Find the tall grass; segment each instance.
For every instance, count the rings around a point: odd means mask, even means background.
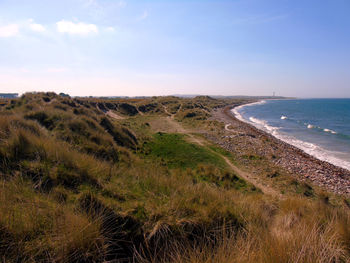
[[[39,176],[38,169],[30,170],[36,167],[41,171],[45,170],[49,172],[45,175],[52,181],[56,181],[56,184],[63,184],[67,186],[72,185],[72,186],[80,184],[84,182],[89,182],[97,186],[107,177],[111,175],[116,168],[113,164],[96,159],[94,156],[78,152],[65,142],[57,141],[51,137],[41,134],[39,136],[21,127],[15,126],[11,126],[11,119],[6,121],[3,119],[3,125],[0,131],[4,139],[1,143],[1,152],[3,164],[3,170],[13,171],[17,170],[31,174],[35,173]]]
[[[106,246],[100,228],[98,220],[92,222],[82,215],[67,207],[62,207],[48,197],[34,192],[30,184],[23,181],[22,178],[17,177],[8,182],[3,181],[0,187],[0,252],[2,259],[11,262],[79,262],[87,260],[102,260]]]
[[[98,103],[117,110],[120,103],[147,107],[151,109],[147,118],[157,118],[157,109],[163,114],[162,104],[177,112],[182,107],[179,114],[194,110],[205,111],[226,103],[206,97],[184,100],[170,97],[162,99],[157,98],[137,100],[97,100],[63,98],[51,93],[39,94],[27,94],[0,111],[0,261],[7,262],[192,262],[225,262],[350,262],[350,215],[349,208],[336,202],[325,193],[318,194],[316,188],[308,198],[302,194],[278,199],[251,189],[249,184],[228,170],[224,162],[204,146],[198,147],[184,141],[180,135],[158,134],[152,138],[141,129],[135,134],[131,127],[108,119],[103,112],[96,107]],[[133,153],[139,142],[145,142],[142,152]]]
[[[188,244],[176,244],[174,250],[168,256],[157,262],[182,262],[197,263],[202,262],[219,263],[253,262],[278,262],[282,263],[289,262],[350,262],[350,257],[349,253],[350,245],[349,241],[350,233],[350,212],[344,208],[337,208],[321,205],[316,202],[310,202],[303,200],[288,199],[275,203],[281,207],[275,209],[274,213],[269,216],[268,224],[260,224],[248,217],[246,221],[246,227],[235,236],[222,235],[218,244],[214,248],[212,244],[206,243],[196,247],[192,247]],[[263,217],[264,212],[259,205],[255,205],[254,212],[258,211]]]

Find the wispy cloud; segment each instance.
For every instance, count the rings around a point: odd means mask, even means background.
[[[287,14],[271,15],[265,14],[261,14],[263,15],[253,15],[241,18],[239,18],[233,21],[233,24],[239,25],[244,24],[249,24],[253,25],[256,24],[260,24],[272,22],[285,19],[289,16]]]
[[[117,5],[119,6],[117,7],[123,8],[127,5],[126,1],[122,0],[120,0],[121,1],[118,1]]]
[[[89,24],[81,22],[75,22],[77,23],[70,21],[62,20],[56,23],[57,31],[61,33],[65,33],[73,35],[85,35],[94,34],[98,33],[98,26],[94,24]]]
[[[81,22],[66,20],[63,19],[55,23],[54,26],[51,24],[45,25],[38,23],[32,19],[26,19],[26,20],[10,22],[6,24],[0,25],[0,38],[8,38],[17,36],[21,35],[22,36],[32,35],[32,33],[38,33],[53,37],[58,33],[64,34],[85,36],[89,35],[93,35],[99,33],[99,27],[104,32],[115,32],[115,28],[111,26],[100,26],[96,24]]]
[[[82,0],[79,2],[81,2],[83,6],[88,7],[94,6],[98,5],[96,0]]]
[[[101,5],[98,0],[80,0],[80,1],[83,5],[85,7],[94,7],[101,6]],[[115,5],[118,7],[122,8],[126,6],[127,4],[125,0],[118,0],[120,1],[115,1]]]
[[[4,38],[13,37],[19,34],[19,26],[16,24],[7,24],[9,25],[1,26],[0,27],[0,37]]]
[[[13,37],[18,35],[24,31],[25,32],[32,31],[41,33],[46,31],[46,27],[38,23],[35,23],[33,19],[27,19],[29,20],[20,21],[2,26],[0,26],[0,37],[4,38]]]
[[[143,14],[140,16],[138,20],[144,20],[149,17],[149,13],[148,10],[144,10]]]
[[[29,25],[28,25],[31,30],[37,32],[45,32],[46,30],[45,26],[41,25],[43,24],[35,23],[33,19],[29,19]]]
[[[105,30],[107,32],[115,32],[115,28],[110,26],[111,27],[106,27]]]
[[[103,1],[94,0],[80,0],[81,3],[83,8],[85,8],[87,14],[91,17],[95,19],[103,19],[107,17],[111,12],[119,10],[123,8],[127,5],[127,2],[124,0]]]

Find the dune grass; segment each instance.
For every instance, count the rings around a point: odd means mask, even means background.
[[[292,188],[291,194],[279,198],[265,195],[230,171],[219,154],[230,156],[229,152],[210,146],[199,146],[186,141],[185,135],[161,133],[152,134],[152,130],[145,122],[165,115],[163,105],[167,105],[173,114],[178,111],[204,111],[204,115],[215,106],[226,105],[226,101],[203,97],[192,99],[181,99],[172,97],[128,100],[76,99],[61,97],[53,93],[26,94],[17,100],[4,102],[0,108],[0,262],[197,262],[350,262],[350,212],[346,202],[341,204],[342,198],[332,196],[304,183],[294,181],[284,187]],[[122,120],[114,120],[104,114],[107,109],[130,117]],[[139,106],[144,111],[138,117]]]
[[[172,259],[163,262],[189,262],[193,263],[206,262],[214,263],[253,262],[311,262],[349,262],[349,227],[350,221],[349,212],[344,209],[337,209],[318,202],[313,203],[305,201],[303,198],[288,198],[288,199],[275,203],[275,207],[270,207],[270,213],[266,213],[266,207],[260,207],[258,201],[252,207],[259,218],[266,221],[259,224],[249,216],[245,220],[246,224],[246,228],[235,237],[222,235],[217,245],[215,248],[209,243],[196,247],[191,247],[186,244],[177,244],[176,248],[172,253],[170,257]]]

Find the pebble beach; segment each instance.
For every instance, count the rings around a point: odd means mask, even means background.
[[[237,153],[249,150],[266,159],[273,163],[273,164],[282,168],[299,179],[303,181],[311,182],[329,191],[339,194],[350,195],[350,171],[346,169],[338,167],[334,165],[316,158],[295,147],[280,140],[270,134],[255,127],[239,120],[235,116],[231,111],[233,107],[225,107],[227,108],[218,109],[213,112],[213,119],[225,123],[225,131],[224,135],[217,136],[213,135],[207,135],[208,139],[218,144],[229,151]]]

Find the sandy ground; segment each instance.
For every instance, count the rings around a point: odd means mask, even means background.
[[[110,110],[107,112],[106,111],[106,115],[107,115],[117,120],[125,119],[125,117],[121,116]]]

